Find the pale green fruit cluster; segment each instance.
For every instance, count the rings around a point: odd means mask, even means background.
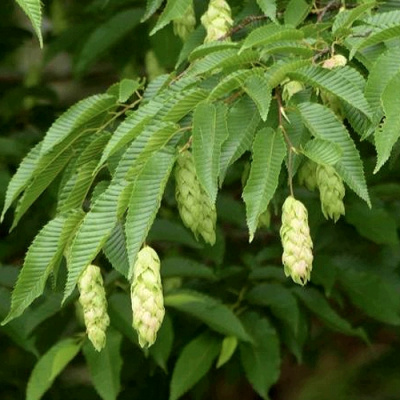
[[[282,210],[282,224],[280,233],[283,249],[282,261],[284,266],[284,271],[286,276],[290,275],[294,282],[303,285],[309,281],[312,268],[313,256],[312,249],[313,245],[309,230],[307,210],[303,204],[292,196],[288,196],[283,205]]]
[[[328,59],[324,61],[324,62],[322,65],[323,68],[331,69],[345,66],[347,63],[347,59],[343,55],[337,54],[339,55],[335,55]]]
[[[179,36],[184,42],[193,30],[196,24],[195,12],[192,4],[190,4],[186,10],[183,16],[179,18],[173,20],[173,28],[175,35]]]
[[[201,18],[201,22],[206,29],[207,33],[205,40],[205,42],[209,42],[213,41],[218,40],[226,35],[229,31],[233,23],[231,16],[231,10],[229,4],[224,0],[211,0],[209,4],[208,8],[206,12]]]
[[[133,315],[133,328],[137,331],[139,343],[141,347],[149,347],[154,344],[159,329],[162,323],[165,313],[164,303],[160,273],[160,261],[156,252],[150,246],[145,246],[139,251],[136,262],[134,266],[134,275],[131,287],[131,303]]]
[[[81,275],[78,282],[78,286],[80,294],[79,301],[82,307],[84,320],[88,336],[94,347],[97,351],[101,351],[105,347],[106,341],[106,330],[110,322],[107,312],[107,304],[106,295],[101,274],[100,268],[94,265],[89,265]]]
[[[317,185],[316,174],[316,170],[317,164],[310,160],[306,160],[299,169],[297,175],[299,184],[306,187],[308,190],[313,191],[316,189]]]
[[[345,188],[342,180],[333,167],[322,165],[318,165],[316,169],[316,178],[320,193],[320,198],[322,211],[326,219],[330,218],[337,222],[341,215],[345,215],[345,209],[343,199],[345,195]]]
[[[176,198],[180,215],[184,225],[192,230],[196,237],[200,234],[206,242],[212,245],[216,242],[216,220],[217,216],[215,207],[212,203],[209,197],[198,180],[193,157],[191,151],[185,150],[178,157],[175,170],[176,192]]]

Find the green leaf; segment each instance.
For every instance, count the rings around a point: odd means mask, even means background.
[[[241,360],[246,376],[256,392],[264,399],[268,399],[268,393],[272,385],[278,380],[280,372],[280,357],[279,340],[276,332],[270,324],[267,319],[260,317],[255,313],[249,313],[244,316],[243,321],[247,329],[251,333],[254,340],[254,344],[241,343],[239,346],[240,350]]]
[[[37,235],[30,247],[26,255],[23,267],[20,273],[15,287],[13,291],[12,298],[11,308],[8,315],[2,323],[2,325],[21,315],[28,306],[38,297],[43,293],[48,276],[61,260],[66,245],[77,226],[82,218],[82,213],[78,212],[74,212],[67,216],[59,216],[49,222]]]
[[[142,132],[144,128],[159,112],[164,104],[156,99],[149,102],[149,103],[135,111],[122,122],[114,132],[110,140],[104,150],[97,169],[99,169],[107,160],[111,156],[121,149],[127,144],[136,138]]]
[[[385,119],[382,126],[377,129],[375,133],[375,144],[377,152],[377,164],[375,168],[374,173],[378,172],[385,162],[388,160],[394,146],[400,136],[400,115],[399,111],[400,107],[400,98],[399,94],[400,86],[400,70],[389,82],[382,94],[381,101],[385,115]]]
[[[143,9],[134,8],[122,11],[111,18],[107,19],[105,23],[97,26],[86,41],[79,55],[75,66],[75,70],[78,74],[82,74],[90,65],[105,53],[128,33],[138,25],[143,14]]]
[[[23,10],[30,20],[37,36],[39,40],[40,46],[42,49],[43,45],[43,39],[41,31],[42,14],[41,9],[41,4],[40,0],[15,0]]]
[[[272,54],[283,54],[287,53],[291,55],[298,55],[303,57],[308,58],[312,57],[314,53],[312,49],[304,42],[299,42],[288,40],[282,40],[263,46],[262,53],[263,55]]]
[[[158,210],[160,206],[165,187],[175,161],[175,152],[160,151],[153,154],[135,181],[132,190],[125,225],[125,231],[128,256],[130,265],[129,269],[128,278],[132,277],[134,265],[136,261],[137,254],[146,238]]]
[[[246,295],[246,300],[253,304],[270,308],[272,314],[282,321],[285,325],[289,327],[295,336],[297,335],[299,327],[299,310],[296,298],[295,298],[291,292],[282,285],[269,283],[265,283],[254,286]]]
[[[155,343],[149,348],[149,353],[154,360],[166,373],[168,372],[167,363],[172,350],[173,343],[174,339],[174,334],[172,321],[167,313],[164,317],[162,324],[157,334],[157,339]]]
[[[26,187],[30,182],[40,157],[42,142],[40,142],[35,146],[33,147],[22,161],[19,166],[16,172],[10,181],[7,188],[5,200],[1,217],[1,221],[3,221],[5,213],[20,194]]]
[[[366,314],[375,319],[382,322],[395,325],[400,325],[400,299],[397,293],[399,286],[398,278],[393,279],[389,279],[368,271],[358,270],[354,268],[341,266],[338,276],[340,282],[353,304],[357,307],[363,310]]]
[[[274,22],[276,22],[276,10],[277,12],[276,0],[257,0],[257,3],[263,13],[268,17]]]
[[[360,328],[353,328],[348,321],[344,319],[339,315],[331,307],[323,295],[317,290],[313,288],[294,288],[293,291],[305,305],[311,311],[316,315],[331,329],[350,336],[357,336],[362,339],[366,340],[365,332]]]
[[[304,36],[303,32],[298,30],[291,27],[282,26],[273,24],[268,24],[261,27],[254,29],[250,33],[244,41],[240,51],[241,52],[252,47],[257,46],[265,45],[276,42],[276,41],[288,39],[293,40],[298,39],[302,39]]]
[[[83,126],[100,115],[107,112],[116,106],[116,98],[113,96],[105,93],[98,95],[94,95],[80,101],[72,106],[57,119],[52,125],[47,132],[42,143],[41,152],[41,156],[42,156],[48,153],[57,145],[63,142],[74,130],[85,127]]]
[[[218,279],[213,270],[209,267],[197,261],[188,258],[180,257],[169,257],[162,260],[161,274],[163,278],[176,277],[187,278],[191,278],[206,279],[211,281],[215,281]]]
[[[213,89],[209,95],[208,100],[210,101],[215,100],[221,97],[242,86],[246,80],[254,76],[262,77],[264,72],[263,68],[254,68],[250,69],[242,69],[236,70],[223,78]]]
[[[380,43],[400,36],[400,25],[397,20],[397,24],[393,26],[389,26],[385,25],[384,26],[373,31],[370,36],[360,41],[356,42],[356,43],[351,50],[349,55],[349,59],[352,59],[357,52],[363,49]]]
[[[190,68],[187,73],[191,75],[196,75],[208,73],[218,68],[226,68],[233,67],[237,69],[247,64],[252,64],[258,62],[260,57],[259,53],[255,51],[250,50],[244,51],[239,55],[237,49],[226,49],[206,55],[204,58],[195,61]]]
[[[72,243],[67,256],[68,275],[63,302],[69,296],[75,287],[80,275],[91,262],[99,252],[112,232],[118,220],[126,210],[132,185],[126,182],[122,183],[116,183],[112,182],[104,192],[99,195],[92,208],[86,215],[81,224]]]
[[[400,47],[394,47],[382,54],[377,60],[370,71],[365,89],[365,96],[374,112],[373,122],[379,123],[383,115],[383,112],[381,100],[382,95],[388,84],[400,70]]]
[[[125,103],[135,92],[137,90],[141,87],[141,83],[137,80],[129,79],[122,79],[118,85],[119,91],[118,101],[121,103]]]
[[[226,306],[220,303],[215,299],[198,292],[192,291],[185,291],[181,290],[165,296],[164,301],[166,307],[172,307],[178,310],[186,313],[202,321],[212,329],[217,332],[221,333],[228,336],[235,336],[239,339],[245,341],[251,340],[249,336],[243,327],[240,321],[232,311]]]
[[[122,341],[122,335],[118,332],[112,329],[108,329],[106,339],[106,347],[99,352],[95,350],[91,342],[87,339],[83,347],[83,352],[89,369],[93,384],[97,392],[103,400],[116,400],[121,389],[120,378],[122,367],[122,358],[120,353],[120,349]]]
[[[115,270],[119,272],[127,278],[129,270],[129,263],[128,256],[126,248],[126,241],[124,231],[122,224],[118,222],[111,233],[104,246],[103,251],[107,258],[110,262]]]
[[[363,113],[367,118],[371,119],[372,113],[371,109],[362,91],[354,84],[343,75],[342,75],[339,68],[330,70],[325,68],[314,66],[303,68],[287,74],[292,79],[301,81],[328,92],[336,96],[342,100]]]
[[[347,29],[351,27],[353,23],[361,17],[364,13],[372,8],[376,5],[376,1],[366,2],[350,10],[345,10],[341,13],[337,14],[332,27],[332,33],[337,37],[345,34]]]
[[[226,174],[228,167],[241,157],[244,152],[250,149],[254,136],[255,132],[260,120],[260,116],[253,102],[246,96],[242,96],[238,102],[232,107],[228,111],[227,121],[228,137],[223,143],[221,149],[220,164],[219,181],[221,186]]]
[[[186,11],[190,4],[188,0],[167,0],[167,3],[154,28],[151,30],[150,35],[153,35],[168,24],[173,20],[184,16]]]
[[[186,90],[179,94],[176,102],[163,118],[166,121],[177,122],[180,120],[197,106],[198,103],[203,100],[207,97],[209,93],[205,90],[197,87],[187,90]]]
[[[163,0],[147,0],[146,5],[146,9],[145,13],[142,18],[140,22],[144,22],[150,18],[160,7],[163,2]]]
[[[368,208],[365,205],[357,202],[346,205],[346,212],[345,217],[347,222],[355,226],[360,235],[378,244],[398,245],[399,241],[397,230],[396,222],[390,214],[385,209],[376,207]]]
[[[300,60],[296,59],[295,61],[289,60],[291,61],[285,61],[281,60],[273,64],[268,70],[265,74],[271,88],[275,88],[277,86],[283,81],[284,81],[289,73],[309,65],[309,60]]]
[[[335,143],[340,146],[343,153],[341,160],[335,164],[335,169],[341,177],[349,186],[357,194],[370,205],[370,200],[364,175],[363,166],[358,152],[346,128],[331,110],[319,104],[306,102],[297,105],[304,123],[313,135],[318,139],[324,139]]]
[[[181,352],[175,365],[171,380],[170,389],[170,395],[169,400],[175,400],[179,398],[194,386],[210,369],[214,360],[218,354],[220,345],[218,339],[207,331],[194,339],[185,346]]]
[[[238,344],[238,339],[234,336],[229,336],[225,337],[222,343],[221,351],[215,368],[219,368],[229,361],[233,355],[236,349]]]
[[[243,87],[244,90],[255,103],[258,109],[262,120],[266,122],[268,114],[272,97],[272,90],[269,86],[266,77],[253,75],[245,80]]]
[[[36,170],[33,178],[18,202],[17,205],[11,230],[16,226],[25,213],[34,202],[57,176],[67,164],[73,154],[72,148],[68,148],[64,153],[57,157],[42,170]]]
[[[41,399],[43,395],[51,386],[56,377],[60,374],[67,364],[76,356],[80,349],[82,344],[74,339],[69,338],[58,342],[52,347],[39,359],[32,372],[28,382],[26,400],[37,400]]]
[[[196,47],[190,54],[188,58],[188,62],[193,62],[197,59],[204,57],[209,54],[212,53],[227,49],[237,49],[240,45],[236,42],[222,41],[214,41],[210,42],[204,43]]]
[[[243,192],[243,197],[246,207],[247,224],[249,229],[250,243],[253,239],[257,228],[260,215],[265,211],[277,188],[280,171],[282,162],[286,154],[286,147],[281,132],[275,131],[271,128],[265,128],[257,133],[253,145],[253,154],[250,174]]]
[[[310,4],[303,0],[290,0],[285,9],[284,16],[284,23],[287,25],[292,25],[295,27],[302,23],[305,19],[309,13],[312,7],[312,2]]]
[[[313,139],[308,141],[302,150],[302,153],[310,159],[319,164],[330,165],[335,165],[341,159],[343,152],[339,145],[331,141],[320,139]]]
[[[196,107],[193,117],[193,138],[192,147],[197,176],[201,184],[209,196],[212,202],[215,203],[218,190],[218,179],[222,144],[228,135],[227,126],[227,107],[221,103],[214,104],[208,103],[201,103]]]

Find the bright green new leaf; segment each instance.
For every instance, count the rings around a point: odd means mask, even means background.
[[[192,147],[197,176],[201,184],[209,196],[212,202],[215,203],[218,189],[218,179],[222,144],[228,136],[227,123],[227,107],[222,103],[213,104],[209,103],[200,103],[195,109],[193,117],[193,138]]]
[[[41,357],[35,366],[29,379],[27,389],[26,400],[37,400],[41,399],[43,395],[51,386],[56,377],[60,374],[65,367],[77,354],[82,346],[82,342],[78,342],[74,339],[69,338],[58,342]]]
[[[247,224],[249,229],[250,243],[253,239],[257,228],[260,215],[266,210],[276,190],[281,169],[281,165],[286,154],[286,147],[281,131],[275,131],[271,128],[265,128],[257,133],[253,145],[253,154],[250,174],[243,192],[243,197],[246,207]]]
[[[208,332],[205,332],[194,339],[183,348],[175,365],[170,386],[170,395],[169,400],[176,400],[179,398],[194,386],[210,369],[219,352],[220,344],[219,339]]]
[[[96,351],[91,343],[87,339],[82,349],[88,366],[94,387],[103,400],[116,400],[121,389],[120,378],[122,367],[122,359],[120,349],[122,341],[122,335],[118,332],[110,328],[107,330],[106,345],[100,352]]]
[[[118,102],[122,103],[126,102],[135,92],[137,90],[141,87],[141,83],[137,80],[129,79],[122,79],[118,86],[119,90]]]
[[[221,351],[218,358],[216,366],[216,368],[219,368],[225,364],[230,360],[234,353],[237,347],[238,343],[237,337],[233,336],[228,336],[223,339],[222,344]]]
[[[164,301],[166,307],[172,307],[178,310],[186,313],[202,321],[212,329],[227,336],[234,336],[243,341],[252,341],[240,321],[232,311],[232,310],[215,299],[198,292],[192,291],[185,291],[181,290],[165,296]]]
[[[175,153],[171,151],[161,151],[153,154],[148,161],[143,169],[134,182],[130,197],[125,226],[125,231],[129,264],[129,268],[128,277],[131,278],[133,274],[133,270],[137,255],[146,238],[158,210],[160,206],[165,187],[175,161]]]

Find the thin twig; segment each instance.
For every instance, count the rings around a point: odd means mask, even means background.
[[[267,19],[268,17],[264,15],[257,15],[253,16],[249,16],[242,20],[241,23],[230,29],[230,31],[225,35],[218,39],[219,40],[224,40],[229,37],[241,30],[245,28],[248,25],[254,22]]]
[[[326,6],[319,11],[317,19],[317,23],[323,22],[322,21],[327,11],[333,8],[335,8],[339,5],[340,7],[340,3],[337,3],[337,0],[331,0]]]

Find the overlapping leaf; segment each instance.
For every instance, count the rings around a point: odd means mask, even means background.
[[[250,173],[249,177],[243,192],[243,196],[246,206],[247,224],[249,229],[250,241],[254,239],[254,234],[257,228],[260,215],[265,211],[276,190],[282,162],[286,154],[286,147],[283,138],[282,133],[269,128],[265,128],[257,133],[253,145],[253,155]]]
[[[336,143],[341,149],[343,153],[341,160],[334,166],[341,177],[349,186],[357,194],[370,205],[370,202],[361,159],[352,139],[344,126],[330,109],[320,104],[307,102],[297,105],[305,125],[316,138],[330,141]]]
[[[40,0],[16,0],[16,1],[27,15],[31,22],[35,32],[39,40],[40,47],[43,47],[43,39],[41,31],[42,13],[41,8],[41,4]]]
[[[212,202],[215,203],[218,189],[218,179],[222,144],[228,135],[227,126],[227,107],[222,103],[213,104],[209,103],[201,103],[195,108],[193,119],[193,142],[192,147],[197,176],[200,182],[208,194]]]
[[[125,230],[128,256],[130,265],[129,270],[128,277],[132,278],[134,264],[136,260],[137,254],[146,238],[160,205],[165,186],[167,182],[175,160],[175,156],[174,152],[169,150],[157,152],[152,155],[135,181],[133,185],[129,202],[129,207],[126,219]]]

